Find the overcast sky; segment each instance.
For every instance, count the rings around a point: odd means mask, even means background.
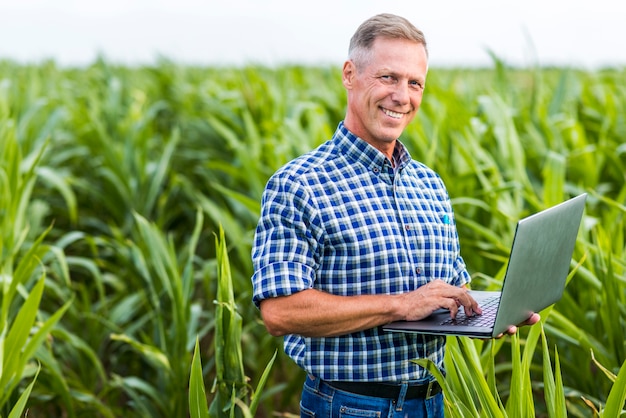
[[[559,65],[595,68],[608,65],[626,66],[626,13],[621,0],[529,0],[525,1],[485,0],[376,1],[362,0],[315,0],[304,2],[281,0],[29,0],[0,0],[0,57],[30,63],[52,58],[61,65],[88,65],[100,55],[113,62],[127,64],[151,64],[160,56],[182,63],[205,64],[270,64],[292,63],[341,65],[346,56],[349,39],[356,28],[363,20],[377,13],[388,12],[403,15],[425,32],[429,45],[431,66],[468,65],[492,65],[487,50],[493,51],[508,64],[523,66],[540,65]]]

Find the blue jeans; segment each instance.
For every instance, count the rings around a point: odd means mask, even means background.
[[[300,409],[301,417],[345,418],[351,417],[408,418],[418,418],[422,417],[437,418],[444,418],[443,401],[443,395],[440,393],[428,399],[405,399],[402,393],[398,399],[389,399],[359,395],[335,389],[317,378],[308,375],[303,388]]]

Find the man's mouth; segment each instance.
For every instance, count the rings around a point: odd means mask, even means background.
[[[392,111],[388,109],[382,108],[381,108],[382,110],[386,115],[395,119],[401,119],[404,114],[402,113]]]

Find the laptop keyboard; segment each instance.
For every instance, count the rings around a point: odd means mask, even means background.
[[[454,325],[477,326],[484,326],[488,327],[493,326],[495,322],[495,318],[500,298],[498,297],[493,297],[483,301],[483,302],[480,306],[482,310],[482,315],[466,316],[462,308],[458,312],[456,318],[449,318],[441,323],[441,325]]]

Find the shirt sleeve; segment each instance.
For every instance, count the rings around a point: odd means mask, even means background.
[[[455,281],[453,284],[457,286],[462,286],[471,283],[471,277],[468,272],[464,261],[461,256],[458,256],[455,261],[454,266],[454,271],[457,273],[455,277]]]
[[[257,225],[252,253],[252,259],[255,273],[252,278],[253,292],[253,301],[258,308],[261,301],[267,298],[289,295],[313,287],[316,271],[319,265],[319,257],[317,253],[319,245],[316,233],[321,230],[315,216],[314,204],[309,193],[301,182],[289,175],[279,172],[269,180],[263,195],[260,219]]]

